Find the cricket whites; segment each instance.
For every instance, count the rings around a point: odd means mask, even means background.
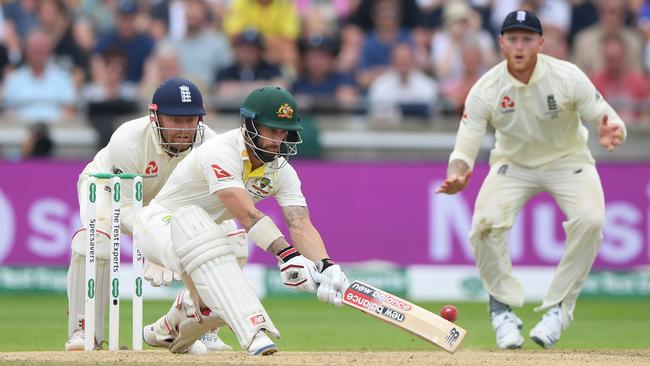
[[[449,352],[454,353],[462,343],[468,331],[447,320],[412,303],[391,294],[359,281],[353,281],[343,295],[343,303],[354,308],[378,318],[407,331],[427,341],[431,342]]]

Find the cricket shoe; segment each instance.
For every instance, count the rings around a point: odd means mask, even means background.
[[[172,334],[166,327],[164,320],[164,316],[158,320],[158,321],[143,328],[143,339],[145,343],[153,347],[169,348],[174,340],[174,336]],[[208,353],[208,348],[198,340],[188,347],[187,354],[196,355],[203,355]]]
[[[84,329],[78,329],[73,332],[70,338],[66,341],[65,346],[65,351],[83,351],[85,344]]]
[[[222,341],[218,335],[218,329],[214,329],[216,330],[211,330],[207,332],[199,338],[199,341],[206,347],[209,352],[224,351],[232,351],[232,347]]]
[[[496,343],[498,348],[503,349],[520,349],[524,342],[524,339],[520,332],[522,325],[522,321],[516,316],[512,310],[508,310],[498,314],[491,313],[491,322],[496,334]]]
[[[270,355],[277,352],[278,350],[277,346],[273,342],[266,334],[263,330],[259,330],[255,335],[251,343],[247,349],[248,355],[256,355],[263,356]]]
[[[544,315],[541,320],[530,332],[531,339],[540,346],[544,348],[550,348],[554,346],[560,338],[563,327],[563,319],[561,307],[558,305],[549,309]]]

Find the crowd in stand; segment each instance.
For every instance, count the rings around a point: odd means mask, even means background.
[[[193,80],[202,89],[210,109],[234,112],[252,87],[270,84],[281,85],[293,91],[303,109],[321,113],[368,113],[368,118],[396,122],[404,115],[430,120],[437,114],[457,115],[462,112],[464,99],[474,82],[501,59],[498,47],[498,30],[506,14],[515,8],[535,11],[543,23],[545,42],[544,53],[574,62],[586,72],[600,91],[628,123],[648,123],[650,92],[648,73],[650,69],[650,0],[167,0],[3,0],[0,17],[1,103],[5,120],[18,120],[35,126],[81,117],[98,129],[103,146],[120,117],[145,110],[154,89],[163,79],[179,75]]]

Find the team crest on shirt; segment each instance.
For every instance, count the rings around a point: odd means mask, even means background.
[[[515,104],[514,100],[510,97],[506,95],[502,99],[500,104],[502,113],[510,113],[515,111]]]
[[[268,177],[260,177],[262,178],[251,179],[246,182],[247,192],[253,196],[253,197],[261,199],[268,197],[271,193],[272,188],[271,181]]]
[[[553,119],[557,118],[559,114],[558,111],[558,106],[555,98],[553,94],[551,94],[547,96],[547,105],[548,111],[544,113],[552,119]]]

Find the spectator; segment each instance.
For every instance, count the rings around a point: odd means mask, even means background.
[[[151,7],[150,11],[151,23],[149,32],[155,40],[161,40],[165,38],[173,40],[177,40],[183,38],[187,29],[185,1],[183,0],[169,0],[165,1],[160,1]]]
[[[99,135],[98,148],[106,146],[115,128],[114,124],[125,116],[135,114],[138,110],[138,89],[136,84],[125,80],[125,74],[127,67],[127,60],[126,55],[120,48],[109,48],[102,54],[97,66],[102,68],[101,72],[95,73],[95,75],[101,75],[100,79],[94,80],[83,89],[81,95],[83,101],[87,107],[87,116],[90,123],[97,131]]]
[[[372,16],[374,27],[367,35],[363,44],[361,51],[361,56],[357,81],[362,89],[366,90],[375,79],[388,70],[390,62],[392,48],[399,43],[412,43],[412,38],[409,30],[400,26],[400,7],[398,2],[394,0],[377,0],[374,4]]]
[[[300,30],[298,12],[293,0],[232,0],[226,17],[224,21],[224,30],[231,37],[242,33],[247,29],[254,29],[263,36],[265,41],[266,59],[270,62],[288,67],[289,73],[296,71],[299,65],[297,46],[297,40]]]
[[[638,15],[637,23],[642,32],[644,39],[644,45],[643,65],[646,71],[650,71],[650,2],[646,1],[639,10]]]
[[[219,69],[224,68],[232,63],[232,53],[228,38],[222,34],[210,29],[207,20],[208,8],[205,0],[185,0],[185,10],[187,30],[184,37],[171,42],[177,53],[180,62],[182,74],[189,79],[197,82],[200,89],[206,90],[210,88],[215,75]]]
[[[436,81],[416,68],[413,45],[406,43],[399,43],[391,50],[391,66],[388,71],[377,78],[371,85],[368,92],[369,114],[376,119],[383,122],[398,123],[401,116],[406,115],[428,119],[431,115],[438,98],[438,85]]]
[[[157,45],[153,54],[147,59],[144,71],[144,75],[140,82],[140,96],[143,100],[149,98],[160,85],[165,80],[180,76],[182,76],[180,62],[176,50],[168,43],[162,42]]]
[[[602,55],[603,53],[601,40],[605,34],[614,33],[620,33],[625,41],[625,47],[627,51],[626,60],[627,67],[638,70],[641,69],[641,54],[643,45],[640,35],[636,30],[626,27],[624,23],[626,12],[626,0],[599,0],[597,4],[599,13],[599,22],[592,26],[583,30],[576,35],[574,50],[574,61],[588,75],[603,69],[603,61],[601,57],[594,57],[594,55]]]
[[[3,89],[4,104],[10,117],[15,116],[30,124],[41,123],[53,123],[66,118],[72,118],[75,114],[74,104],[76,99],[74,84],[71,74],[54,63],[51,56],[52,46],[48,37],[43,31],[36,29],[28,36],[25,49],[26,64],[8,74]]]
[[[565,60],[569,60],[569,46],[567,42],[566,34],[557,28],[543,24],[544,34],[544,41],[543,52],[548,55],[560,59]]]
[[[456,80],[462,77],[464,65],[462,59],[461,45],[465,37],[471,36],[475,38],[477,47],[481,50],[481,58],[486,65],[490,66],[494,64],[496,60],[496,53],[493,39],[488,33],[481,29],[479,16],[464,1],[454,0],[445,4],[443,13],[444,19],[444,28],[435,34],[431,41],[431,57],[433,64],[434,73],[440,82],[445,83],[449,80]]]
[[[126,80],[137,83],[142,77],[144,63],[146,59],[152,51],[154,46],[154,40],[146,33],[138,31],[136,21],[136,17],[138,10],[136,2],[129,0],[121,0],[118,9],[118,13],[116,16],[116,29],[101,36],[95,48],[92,62],[97,62],[101,55],[106,49],[116,47],[122,49],[127,56],[127,67]]]
[[[54,144],[51,138],[48,126],[42,123],[39,123],[30,127],[28,137],[21,147],[21,156],[27,158],[40,158],[51,157],[53,152]]]
[[[8,53],[9,58],[12,64],[18,64],[23,57],[22,54],[23,45],[29,33],[34,29],[38,27],[39,22],[37,14],[38,0],[21,0],[3,3],[2,8],[4,19],[4,38]]]
[[[625,61],[626,49],[626,45],[622,35],[614,33],[603,35],[602,44],[602,57],[604,64],[603,68],[595,72],[591,77],[594,84],[603,97],[609,101],[613,108],[617,110],[621,118],[626,121],[631,122],[641,119],[643,103],[650,101],[650,80],[640,71],[629,68]],[[645,117],[646,119],[650,114],[646,110]]]
[[[71,15],[67,6],[63,0],[40,0],[37,13],[41,28],[50,37],[50,41],[53,46],[53,53],[55,61],[63,68],[70,71],[74,78],[78,90],[85,81],[88,70],[88,55],[84,53],[76,41],[73,35],[73,29]]]
[[[503,20],[507,14],[516,9],[532,11],[537,14],[542,24],[554,27],[560,30],[565,34],[569,32],[571,25],[571,7],[569,3],[575,1],[559,0],[500,0],[494,2],[491,15],[492,29],[500,29]],[[546,33],[546,26],[544,30]]]
[[[320,36],[313,36],[302,43],[303,58],[304,60],[303,71],[292,87],[293,94],[298,98],[303,109],[311,107],[312,111],[326,112],[354,106],[358,103],[358,92],[352,74],[337,72],[335,68],[335,62],[338,45],[334,39]]]
[[[461,45],[461,60],[463,64],[463,68],[462,75],[458,78],[449,79],[441,83],[441,93],[444,98],[444,105],[441,112],[455,115],[460,117],[463,112],[465,100],[470,90],[475,83],[489,67],[483,60],[483,55],[477,38],[470,35],[465,37]]]
[[[229,106],[238,110],[238,106],[243,102],[245,97],[254,89],[266,85],[274,85],[285,87],[280,68],[276,65],[268,62],[263,58],[264,46],[264,40],[263,36],[254,30],[250,29],[238,35],[233,38],[233,48],[235,59],[234,63],[228,67],[218,72],[216,78],[216,96],[221,108]]]

